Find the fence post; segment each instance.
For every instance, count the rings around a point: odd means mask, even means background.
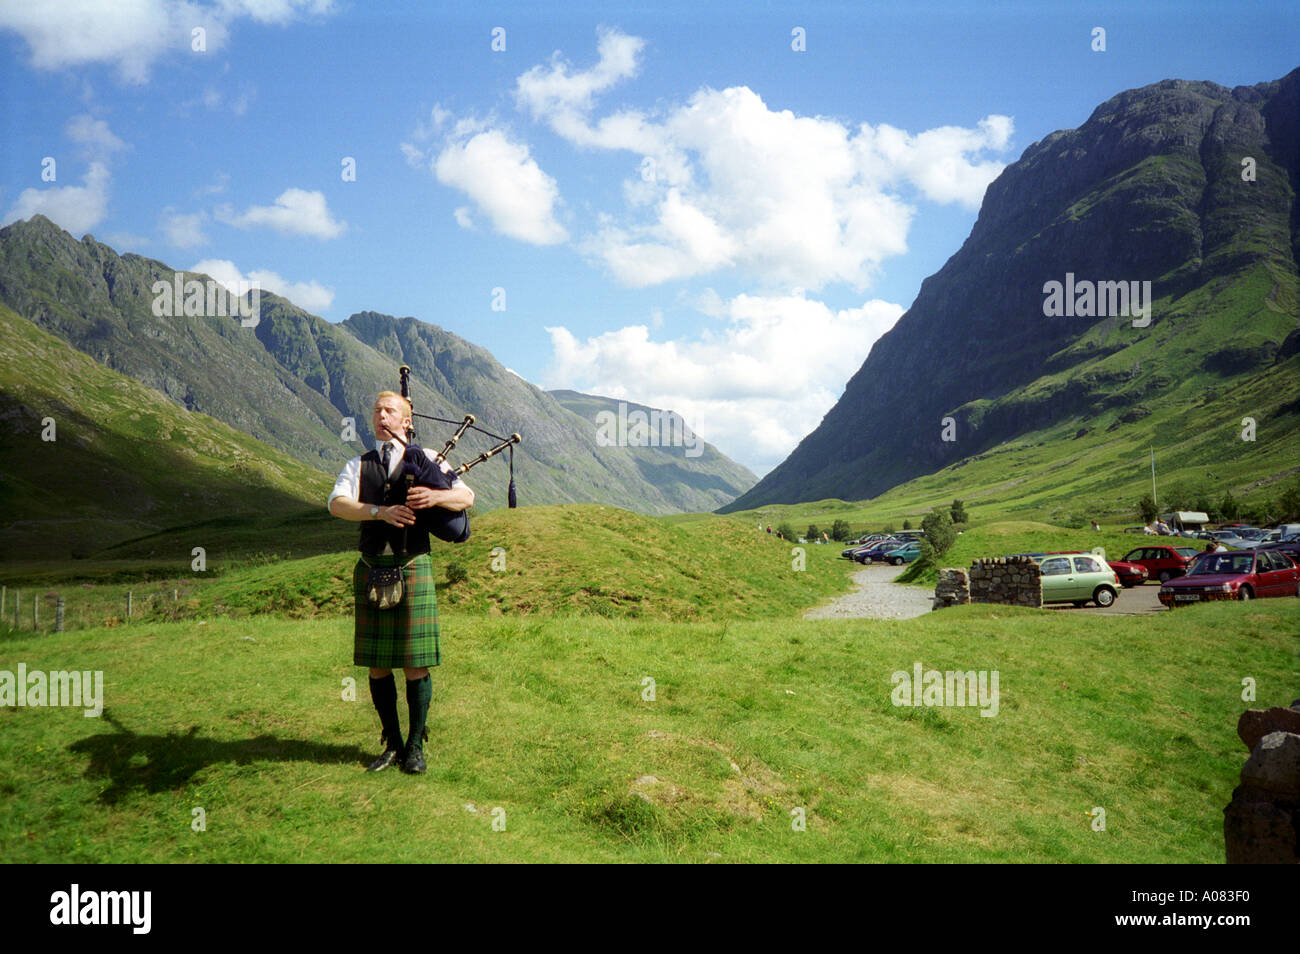
[[[128,620],[132,617],[132,591],[128,591],[127,596],[127,616]]]
[[[58,595],[56,602],[55,632],[60,633],[64,631],[65,598],[61,595]]]
[[[33,628],[34,632],[38,631],[38,617],[39,595],[33,595],[32,612]]]

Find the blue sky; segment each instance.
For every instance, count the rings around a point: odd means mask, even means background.
[[[1292,3],[640,3],[460,4],[295,0],[83,0],[77,3],[3,0],[0,4],[0,212],[5,223],[41,211],[72,232],[224,280],[251,278],[333,322],[363,309],[422,318],[488,348],[507,366],[542,387],[569,387],[674,409],[719,449],[761,474],[780,462],[833,404],[872,346],[970,232],[986,183],[1043,135],[1081,124],[1097,105],[1119,92],[1171,77],[1248,85],[1279,78],[1299,65],[1300,5]],[[344,158],[355,159],[355,182],[343,178]],[[55,159],[55,180],[42,179],[45,158]],[[1105,51],[1095,50],[1094,27],[1105,29]]]

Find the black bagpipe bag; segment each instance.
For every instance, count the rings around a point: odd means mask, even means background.
[[[417,517],[416,530],[425,530],[441,540],[452,543],[463,543],[471,536],[467,511],[453,511],[440,507],[413,510]],[[419,445],[412,443],[406,447],[403,456],[403,478],[410,477],[414,486],[424,486],[440,490],[451,489],[455,476],[444,471],[427,455]]]

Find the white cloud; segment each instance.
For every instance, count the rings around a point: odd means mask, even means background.
[[[36,214],[42,214],[69,232],[75,234],[84,234],[99,224],[106,216],[110,175],[107,168],[102,162],[92,162],[82,180],[82,186],[57,186],[44,189],[30,188],[23,190],[14,204],[5,215],[0,225],[5,225],[18,220],[25,220]]]
[[[75,143],[83,147],[83,151],[86,155],[98,158],[105,158],[115,152],[125,149],[127,145],[110,130],[106,121],[95,119],[88,114],[82,114],[69,119],[64,129],[65,135]]]
[[[625,214],[604,223],[579,246],[625,284],[638,287],[735,268],[768,281],[818,288],[831,281],[866,288],[884,259],[903,253],[914,210],[899,191],[909,185],[928,200],[977,208],[987,185],[1004,166],[985,154],[1005,151],[1014,125],[1008,116],[986,116],[976,128],[942,127],[913,135],[886,125],[851,127],[834,118],[799,116],[788,110],[773,110],[750,88],[699,89],[685,104],[665,107],[657,117],[626,109],[595,119],[595,97],[638,73],[644,41],[613,30],[600,30],[598,37],[599,62],[588,71],[575,70],[556,55],[548,66],[535,66],[517,78],[516,100],[520,107],[577,147],[627,151],[639,155],[635,174],[624,183]]]
[[[163,209],[160,215],[159,226],[168,244],[181,249],[193,248],[208,243],[208,238],[202,229],[208,218],[206,212],[188,213],[181,213],[169,206]]]
[[[229,205],[219,207],[215,212],[217,220],[241,228],[264,226],[270,227],[283,234],[308,236],[326,240],[338,237],[346,230],[346,223],[334,220],[329,212],[324,194],[319,191],[308,191],[290,187],[278,196],[272,206],[253,206],[242,213],[235,213]]]
[[[568,130],[579,136],[585,124],[581,117],[592,108],[594,96],[635,75],[638,69],[638,58],[644,46],[644,40],[602,27],[598,31],[598,64],[588,71],[572,71],[559,52],[554,53],[549,67],[535,66],[517,79],[516,98],[520,105],[530,111],[535,118],[544,118],[556,127]]]
[[[305,14],[328,14],[333,4],[324,0],[218,0],[208,3],[185,0],[43,0],[31,3],[15,2],[0,4],[0,28],[18,32],[29,48],[31,64],[37,69],[54,70],[102,63],[115,67],[122,82],[144,84],[154,63],[169,53],[175,56],[209,56],[226,44],[231,23],[240,18],[250,18],[258,23],[285,25]],[[206,53],[191,51],[192,29],[204,29]]]
[[[858,370],[876,340],[892,327],[904,310],[899,304],[870,299],[860,307],[835,311],[800,292],[772,297],[742,295],[725,302],[709,291],[702,302],[727,323],[719,332],[709,328],[690,340],[654,341],[646,325],[629,326],[580,341],[564,327],[549,327],[553,352],[546,388],[570,388],[681,412],[692,429],[733,458],[761,474],[781,461],[803,436],[813,430],[842,393],[845,381]]]
[[[463,191],[501,234],[540,246],[567,241],[568,233],[554,216],[559,194],[555,181],[538,166],[526,145],[513,142],[499,129],[476,131],[482,124],[475,120],[462,120],[455,127],[447,144],[431,166],[438,181]],[[463,228],[468,225],[468,214],[462,215],[458,209],[456,219]]]
[[[282,296],[304,310],[314,314],[319,314],[331,306],[335,296],[334,289],[323,286],[316,281],[302,282],[290,282],[274,272],[267,270],[254,270],[245,275],[229,260],[205,259],[192,266],[188,271],[207,274],[229,290],[236,288],[239,283],[257,282],[259,289]]]
[[[400,148],[408,164],[414,168],[424,168],[427,158],[423,150],[410,143],[404,142],[400,144]]]

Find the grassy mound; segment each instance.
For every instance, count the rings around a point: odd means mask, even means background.
[[[681,525],[598,504],[495,510],[472,520],[472,539],[461,545],[436,544],[432,554],[443,608],[486,614],[583,614],[613,617],[685,620],[790,616],[848,588],[848,563],[838,560],[839,547],[803,546],[803,570],[794,569],[800,557],[791,544],[726,519],[714,518]],[[180,609],[183,616],[272,613],[300,618],[352,612],[351,579],[357,553],[352,551],[229,570],[195,592],[196,600]],[[356,527],[336,520],[341,545],[354,542]],[[158,619],[174,615],[172,608],[162,605]]]

